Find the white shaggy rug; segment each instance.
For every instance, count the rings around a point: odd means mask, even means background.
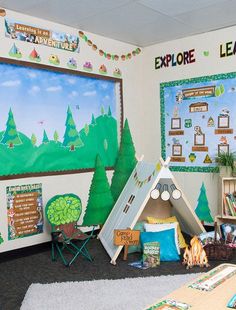
[[[200,274],[188,274],[184,275],[130,278],[114,280],[100,280],[77,282],[67,282],[47,284],[31,284],[22,303],[21,310],[111,310],[141,310],[168,294],[174,290],[198,277]]]

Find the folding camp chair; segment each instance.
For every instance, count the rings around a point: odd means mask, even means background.
[[[94,231],[95,225],[92,230],[89,234],[83,233],[80,229],[81,226],[77,225],[77,221],[74,221],[74,217],[72,222],[68,222],[64,224],[55,225],[55,217],[58,215],[54,213],[52,218],[50,208],[52,201],[56,201],[54,196],[47,204],[45,210],[46,217],[51,226],[51,235],[52,239],[51,250],[51,255],[52,261],[56,260],[59,255],[64,265],[68,267],[72,264],[79,255],[83,256],[90,261],[93,260],[87,248],[87,244],[94,235]],[[66,215],[68,207],[65,203],[65,205],[59,208],[58,213],[64,214],[65,218],[70,219],[71,217]],[[65,249],[72,254],[72,258],[70,260],[66,259],[64,253],[63,255]],[[78,196],[72,195],[75,197],[79,198]]]

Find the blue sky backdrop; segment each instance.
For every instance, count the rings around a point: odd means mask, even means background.
[[[53,134],[56,129],[58,133],[60,142],[64,134],[67,107],[70,106],[78,132],[86,124],[91,122],[92,112],[97,118],[101,113],[101,106],[104,106],[106,113],[110,105],[113,117],[116,117],[116,105],[115,82],[67,74],[40,69],[36,69],[8,64],[0,63],[0,131],[4,131],[10,107],[12,109],[16,125],[18,130],[26,135],[30,138],[33,132],[37,136],[38,144],[40,144],[43,134],[44,128],[48,135],[49,139],[53,139]]]

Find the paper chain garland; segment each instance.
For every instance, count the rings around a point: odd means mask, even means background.
[[[98,48],[96,44],[95,44],[85,35],[83,31],[79,31],[79,35],[88,45],[89,46],[95,51],[99,50],[98,51],[100,56],[104,56],[105,58],[109,60],[113,60],[117,61],[120,59],[124,61],[132,58],[132,56],[135,56],[141,53],[141,49],[139,48],[137,48],[131,52],[119,56],[119,55],[114,54],[106,52],[101,49]]]

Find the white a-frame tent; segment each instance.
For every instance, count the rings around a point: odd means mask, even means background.
[[[151,192],[159,182],[162,185],[167,184],[169,189],[172,184],[174,184],[176,188],[180,190],[182,194],[180,198],[176,200],[170,197],[170,201],[173,208],[173,213],[178,219],[182,231],[192,236],[206,231],[192,209],[182,189],[180,189],[173,175],[169,169],[168,166],[170,159],[168,158],[165,163],[162,158],[157,165],[149,163],[143,161],[139,161],[131,175],[111,212],[102,229],[98,236],[111,259],[111,264],[116,264],[116,260],[123,246],[115,246],[113,243],[114,229],[126,229],[128,228],[133,229],[145,207],[150,197]]]

